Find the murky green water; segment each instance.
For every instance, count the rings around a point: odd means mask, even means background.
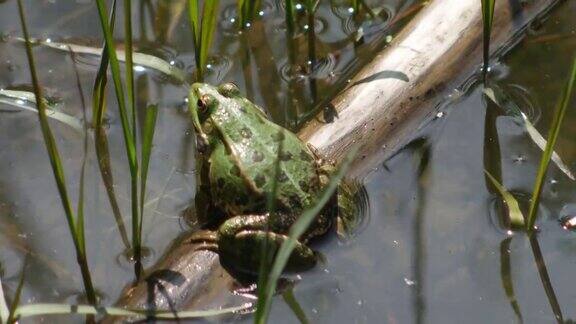
[[[294,291],[310,321],[328,323],[485,322],[515,322],[516,316],[503,287],[502,274],[510,276],[521,313],[526,322],[554,322],[554,315],[537,270],[530,244],[523,234],[509,235],[499,220],[499,199],[488,191],[483,173],[484,159],[499,160],[493,149],[487,150],[484,142],[499,143],[504,184],[515,193],[530,193],[540,153],[514,119],[502,116],[485,126],[486,108],[497,114],[499,108],[487,102],[479,85],[472,85],[442,107],[442,116],[430,124],[415,141],[364,179],[370,201],[369,220],[353,241],[343,244],[330,236],[317,247],[327,256],[326,264],[303,274]],[[295,129],[317,101],[324,100],[383,43],[383,39],[401,24],[396,19],[414,8],[415,1],[386,1],[376,22],[363,24],[365,43],[354,42],[356,27],[345,0],[320,1],[315,29],[318,37],[315,68],[309,73],[305,33],[296,34],[296,57],[291,64],[287,53],[281,1],[264,1],[262,22],[240,36],[230,22],[235,18],[233,1],[222,1],[220,21],[207,79],[211,82],[234,81],[255,101],[269,110],[275,121]],[[16,287],[26,252],[31,253],[23,302],[74,302],[82,287],[70,239],[35,114],[0,103],[0,274],[9,296]],[[187,89],[148,69],[137,74],[139,104],[159,103],[161,107],[151,165],[144,242],[153,252],[146,262],[151,265],[176,235],[194,226],[181,217],[195,195],[194,146],[184,102]],[[554,105],[576,46],[576,3],[567,0],[542,26],[536,26],[518,48],[494,65],[494,76],[504,88],[520,97],[538,129],[545,135]],[[542,198],[539,244],[564,319],[575,318],[576,297],[571,276],[576,271],[574,233],[562,229],[557,219],[576,213],[575,184],[553,166]],[[109,305],[116,299],[122,287],[133,279],[132,267],[121,254],[126,250],[111,210],[91,146],[86,189],[86,213],[89,257],[95,284]],[[186,19],[175,14],[182,1],[171,1],[174,12],[154,1],[143,1],[134,7],[135,41],[142,52],[154,54],[191,74],[194,65]],[[101,42],[96,10],[88,1],[49,1],[28,8],[31,33],[38,38],[97,45]],[[59,109],[78,118],[82,117],[70,56],[59,50],[35,47],[40,77],[47,93],[59,99]],[[0,88],[28,87],[29,78],[23,44],[13,38],[21,34],[14,1],[0,4],[0,32],[5,36],[0,44]],[[129,228],[129,202],[128,171],[113,92],[109,91],[109,140],[117,194],[125,224]],[[62,123],[52,122],[67,172],[70,191],[75,199],[82,151],[81,133]],[[556,150],[571,167],[576,169],[575,110],[570,108]],[[89,97],[99,58],[94,56],[80,55],[78,64],[85,93]],[[274,322],[292,322],[296,319],[279,297],[272,310]],[[488,133],[491,141],[485,141],[485,129],[497,129]]]

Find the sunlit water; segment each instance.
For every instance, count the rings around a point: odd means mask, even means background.
[[[457,101],[447,101],[438,117],[420,133],[416,140],[364,179],[370,202],[369,219],[351,242],[343,243],[330,236],[317,246],[326,257],[326,263],[302,275],[294,293],[311,322],[405,323],[410,322],[515,322],[516,317],[502,284],[502,264],[510,254],[510,273],[521,314],[526,322],[554,322],[553,314],[536,267],[530,244],[523,234],[509,234],[500,222],[501,201],[487,190],[484,174],[486,153],[484,124],[487,102],[478,84],[465,88]],[[357,28],[345,0],[321,1],[314,28],[317,34],[317,66],[309,73],[304,27],[296,34],[297,54],[293,65],[287,55],[282,1],[263,1],[262,22],[240,35],[234,26],[235,2],[221,1],[220,21],[207,77],[208,82],[234,81],[256,102],[267,108],[274,120],[294,129],[317,102],[324,100],[390,36],[397,14],[411,9],[415,1],[387,1],[376,20],[362,23],[366,43],[354,43]],[[0,275],[10,297],[16,287],[26,253],[31,253],[23,302],[74,302],[83,290],[72,246],[35,114],[0,103]],[[176,235],[196,224],[182,219],[183,212],[191,204],[195,191],[194,139],[185,108],[186,87],[170,81],[159,73],[146,69],[136,75],[140,106],[159,102],[160,110],[149,178],[144,240],[151,253],[145,264],[152,264]],[[575,2],[565,2],[542,27],[533,28],[529,37],[514,51],[494,65],[494,77],[506,88],[524,95],[526,109],[544,135],[576,45]],[[88,251],[93,279],[106,304],[113,303],[123,286],[133,280],[132,265],[124,258],[125,247],[111,211],[90,141],[86,185],[86,220]],[[576,271],[574,234],[561,228],[557,219],[576,213],[575,184],[552,166],[542,199],[539,242],[564,319],[576,317],[573,275]],[[179,18],[175,13],[184,2],[175,0],[171,19],[151,19],[150,8],[160,17],[167,8],[143,1],[134,7],[134,36],[140,51],[161,57],[190,74],[194,69],[186,12]],[[96,9],[87,1],[45,1],[27,9],[32,36],[99,46],[101,41]],[[530,194],[540,152],[512,118],[502,116],[495,120],[505,186],[515,193]],[[36,46],[34,51],[42,84],[48,94],[58,99],[57,109],[82,119],[70,55],[60,51]],[[29,77],[23,45],[12,38],[21,34],[14,1],[0,4],[0,88],[29,88]],[[128,171],[114,95],[109,91],[108,133],[118,200],[129,229],[129,202]],[[76,200],[82,151],[81,132],[59,122],[53,122],[72,197]],[[575,111],[569,110],[556,150],[571,167],[576,169]],[[77,58],[85,94],[88,100],[99,61],[97,57],[82,55]],[[293,322],[297,319],[279,297],[273,307],[273,322]],[[123,25],[120,14],[116,26]]]

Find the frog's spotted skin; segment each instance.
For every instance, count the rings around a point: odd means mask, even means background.
[[[196,106],[192,108],[192,116],[197,135],[205,141],[209,149],[207,153],[207,166],[208,182],[212,203],[224,212],[229,219],[219,228],[218,244],[221,254],[227,255],[242,271],[257,272],[259,264],[242,257],[248,254],[259,254],[261,240],[265,237],[279,244],[284,240],[289,228],[303,211],[312,201],[321,189],[320,172],[314,153],[294,134],[268,120],[265,114],[255,105],[241,96],[234,85],[227,84],[216,87],[205,84],[193,84],[190,99]],[[300,238],[303,243],[310,237],[326,231],[335,215],[334,208],[325,208],[305,236]],[[272,190],[277,158],[280,160],[277,181],[276,204],[277,216],[271,223],[267,214],[266,205],[268,195]],[[315,254],[301,242],[297,250],[301,252],[299,256],[294,256],[293,268],[313,264],[311,257]],[[278,155],[279,142],[282,142],[282,153]],[[264,230],[269,224],[271,233]]]
[[[238,97],[228,98],[221,94],[217,88],[203,84],[198,86],[198,92],[205,96],[212,96],[213,106],[209,108],[211,112],[208,119],[212,127],[211,137],[215,148],[210,158],[210,173],[211,183],[218,180],[213,178],[223,170],[228,170],[229,176],[234,178],[234,185],[239,185],[242,179],[249,194],[260,196],[271,190],[272,183],[278,151],[279,141],[284,139],[282,153],[280,157],[280,170],[278,180],[278,195],[280,207],[291,209],[295,207],[303,207],[311,202],[312,194],[318,190],[319,183],[313,153],[292,133],[269,121],[263,113],[254,105],[246,99]],[[234,214],[248,211],[253,212],[264,212],[263,206],[246,206],[237,204],[237,197],[226,194],[227,190],[215,190],[220,192],[214,197],[220,197],[220,202],[224,204],[227,212]],[[260,207],[255,210],[249,207]]]

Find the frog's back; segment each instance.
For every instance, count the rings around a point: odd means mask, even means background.
[[[247,109],[223,110],[212,117],[218,119],[216,124],[224,145],[228,151],[232,163],[237,166],[249,189],[262,198],[264,194],[271,191],[280,141],[284,140],[280,156],[280,169],[278,179],[277,197],[281,207],[293,209],[299,209],[310,203],[319,186],[319,181],[313,154],[305,144],[293,133],[271,122],[259,110]]]

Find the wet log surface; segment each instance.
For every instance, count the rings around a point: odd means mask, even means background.
[[[337,117],[329,123],[325,122],[322,114],[307,124],[299,133],[300,137],[317,148],[325,155],[338,162],[355,143],[361,143],[359,155],[352,169],[353,176],[362,176],[372,167],[397,150],[422,125],[436,114],[436,105],[441,102],[448,91],[459,86],[479,69],[482,56],[482,18],[479,0],[435,0],[420,12],[402,31],[390,45],[379,54],[356,75],[339,95],[331,101],[330,107],[335,110]],[[194,246],[188,242],[191,234],[184,234],[173,243],[164,256],[149,272],[147,279],[138,285],[126,288],[116,305],[129,308],[169,309],[205,309],[239,305],[246,302],[246,298],[233,293],[235,281],[221,266],[217,254],[209,251],[195,251]],[[558,0],[538,0],[530,2],[509,0],[496,2],[492,36],[492,52],[501,51],[531,22],[553,6]],[[107,318],[104,322],[113,322],[114,318]]]

